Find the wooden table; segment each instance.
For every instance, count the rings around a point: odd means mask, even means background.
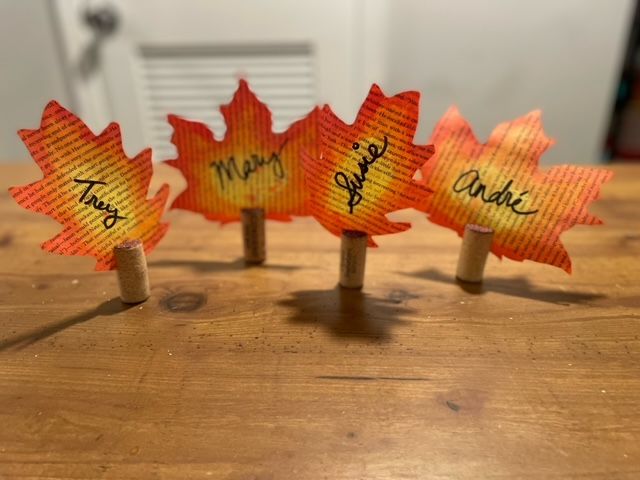
[[[434,226],[414,212],[399,212],[394,218],[413,220],[415,228],[403,234],[378,238],[381,248],[369,252],[365,289],[362,293],[336,289],[339,241],[309,219],[268,224],[268,266],[247,269],[242,264],[239,225],[220,227],[186,211],[170,211],[171,231],[149,259],[153,296],[141,306],[122,307],[114,272],[93,272],[93,259],[62,257],[40,251],[39,244],[60,230],[54,220],[22,210],[8,195],[5,187],[38,179],[37,169],[30,167],[1,167],[0,415],[0,478],[160,478],[289,479],[520,478],[639,479],[640,469],[640,168],[621,167],[592,211],[607,222],[603,227],[576,227],[562,237],[574,261],[574,275],[539,263],[489,260],[486,283],[481,290],[464,290],[452,280],[460,241],[454,232]],[[185,184],[171,169],[159,166],[157,179],[170,181],[176,194]]]

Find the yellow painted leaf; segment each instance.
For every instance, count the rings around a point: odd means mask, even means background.
[[[266,218],[280,220],[290,220],[292,215],[301,216],[308,215],[307,196],[300,161],[300,154],[302,147],[314,151],[317,140],[317,123],[318,109],[314,109],[308,116],[292,124],[284,133],[273,133],[272,128],[272,116],[267,106],[258,100],[244,80],[240,80],[239,86],[230,104],[220,107],[227,129],[223,140],[217,140],[209,128],[202,123],[170,115],[169,122],[174,128],[172,140],[178,150],[178,158],[165,162],[181,171],[187,182],[187,188],[174,201],[171,208],[190,210],[203,215],[208,219],[224,222],[237,221],[243,208],[264,208]]]
[[[599,197],[601,186],[612,177],[612,172],[604,169],[569,165],[555,166],[545,171],[537,166],[541,156],[554,142],[543,133],[540,111],[534,111],[518,119],[498,125],[484,145],[477,141],[468,123],[455,108],[451,108],[438,123],[430,140],[436,148],[435,156],[423,166],[422,173],[425,183],[434,193],[428,197],[422,210],[427,212],[432,222],[452,229],[462,235],[466,224],[476,224],[493,229],[495,233],[492,252],[519,261],[527,259],[550,264],[571,272],[571,260],[560,240],[561,233],[577,224],[594,225],[602,222],[587,211],[589,204]]]
[[[417,170],[433,155],[433,147],[429,145],[421,146],[413,144],[419,113],[419,92],[404,92],[388,98],[377,85],[373,85],[353,124],[348,126],[338,118],[327,105],[322,109],[320,120],[320,149],[317,155],[307,152],[302,156],[307,183],[311,196],[311,209],[314,216],[325,228],[338,237],[346,230],[358,231],[367,233],[369,246],[377,246],[371,236],[401,232],[410,228],[410,223],[388,221],[386,215],[397,210],[419,206],[418,202],[423,202],[428,189],[413,180]]]
[[[159,223],[169,192],[168,185],[163,185],[154,198],[146,199],[152,174],[151,152],[148,148],[132,159],[127,158],[123,150],[119,125],[112,123],[96,137],[81,120],[53,100],[46,106],[39,130],[22,130],[18,133],[44,175],[42,179],[28,185],[11,187],[10,193],[20,205],[29,210],[47,215],[60,223],[64,228],[58,235],[42,244],[43,250],[64,255],[84,255],[96,257],[96,270],[107,270],[115,268],[114,247],[128,239],[141,239],[148,254],[166,233],[169,224]]]

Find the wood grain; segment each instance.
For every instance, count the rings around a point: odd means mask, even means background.
[[[394,217],[414,221],[414,228],[403,234],[379,238],[380,248],[369,252],[363,292],[338,290],[339,241],[308,218],[286,224],[267,222],[268,260],[263,267],[244,268],[239,224],[221,227],[181,210],[166,215],[173,224],[166,238],[149,258],[152,296],[143,306],[125,307],[119,302],[115,272],[94,272],[92,259],[63,257],[42,252],[38,245],[60,229],[53,220],[23,210],[10,199],[5,187],[39,178],[34,167],[0,168],[0,279],[0,478],[325,479],[459,478],[464,479],[640,479],[640,168],[619,167],[602,200],[590,209],[606,221],[604,227],[576,227],[562,237],[574,261],[574,275],[546,265],[489,259],[484,287],[467,291],[453,281],[460,240],[454,233],[431,224],[414,212],[400,212]],[[170,181],[174,196],[185,184],[174,172],[159,166],[157,179]]]

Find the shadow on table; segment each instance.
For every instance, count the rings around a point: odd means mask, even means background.
[[[277,265],[266,263],[259,265],[247,265],[242,257],[233,261],[227,262],[199,260],[156,260],[148,262],[149,267],[171,268],[172,267],[185,267],[195,271],[203,273],[235,271],[243,270],[249,268],[292,271],[302,268],[294,265]]]
[[[414,311],[403,305],[405,301],[417,297],[404,291],[393,291],[385,298],[373,297],[358,290],[342,288],[338,286],[330,290],[316,290],[292,292],[290,298],[278,302],[279,305],[291,308],[295,310],[289,321],[295,324],[305,324],[318,325],[328,329],[335,337],[359,337],[364,339],[389,340],[391,327],[405,322],[401,317]]]
[[[75,325],[86,322],[100,316],[114,315],[129,309],[135,305],[125,304],[121,302],[120,298],[115,298],[104,302],[95,308],[67,318],[57,322],[31,331],[17,336],[0,341],[0,351],[7,350],[13,348],[20,350]]]
[[[500,278],[496,277],[489,277],[479,284],[463,282],[434,268],[410,273],[402,273],[405,275],[449,284],[454,283],[467,293],[480,295],[490,291],[506,295],[565,305],[583,303],[607,297],[604,295],[584,292],[566,291],[555,289],[542,289],[535,286],[525,277]]]

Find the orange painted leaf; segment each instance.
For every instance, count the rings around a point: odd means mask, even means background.
[[[318,156],[306,151],[303,155],[303,164],[307,183],[311,196],[311,209],[314,216],[325,228],[339,237],[345,229],[368,233],[368,246],[377,246],[371,236],[401,232],[410,228],[410,224],[390,221],[385,215],[398,210],[420,206],[428,192],[426,187],[413,180],[415,173],[434,154],[432,145],[420,146],[412,144],[418,122],[419,110],[419,92],[405,92],[387,98],[377,85],[373,85],[352,126],[344,124],[327,105],[322,110],[320,120],[320,148]]]
[[[20,205],[29,210],[47,215],[65,227],[58,235],[42,244],[43,250],[64,255],[83,255],[96,257],[96,270],[115,269],[114,247],[127,239],[141,239],[148,254],[166,233],[169,224],[159,223],[169,192],[168,185],[163,185],[154,198],[146,199],[152,174],[151,152],[148,148],[132,159],[127,158],[123,150],[119,125],[112,123],[96,137],[81,120],[53,100],[46,106],[39,130],[21,130],[19,134],[44,176],[41,180],[28,185],[11,187],[10,193]]]
[[[450,228],[462,235],[466,224],[476,224],[491,228],[495,231],[492,252],[499,257],[505,256],[518,261],[529,260],[551,264],[571,273],[571,261],[560,240],[560,234],[576,224],[596,225],[603,222],[587,211],[588,205],[599,197],[601,186],[612,177],[612,172],[603,169],[566,165],[553,167],[544,172],[538,168],[540,156],[555,143],[544,134],[541,121],[541,111],[534,111],[513,121],[500,124],[495,128],[486,144],[479,144],[468,123],[455,108],[450,108],[438,124],[431,138],[437,153],[422,169],[423,180],[435,193],[428,197],[423,211],[427,212],[431,221]]]
[[[239,87],[230,103],[220,108],[227,127],[223,140],[216,140],[210,129],[202,123],[186,120],[174,115],[169,115],[169,122],[175,128],[172,140],[178,150],[178,158],[165,162],[181,171],[187,182],[187,188],[174,201],[171,208],[185,209],[204,215],[206,219],[224,222],[239,221],[241,208],[264,208],[266,218],[286,221],[291,219],[291,215],[301,216],[308,215],[307,196],[300,161],[300,152],[303,147],[314,151],[317,140],[317,119],[319,111],[315,109],[304,118],[294,123],[284,133],[272,133],[272,113],[251,91],[246,81],[240,80]]]

